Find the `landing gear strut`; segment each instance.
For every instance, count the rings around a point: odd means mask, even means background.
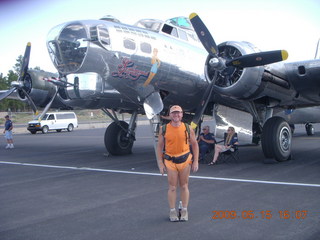
[[[261,139],[262,149],[264,154],[266,158],[274,158],[278,161],[285,161],[291,158],[291,145],[292,135],[291,130],[289,125],[283,118],[279,117],[272,117],[267,120],[263,127]]]
[[[109,153],[113,155],[126,155],[132,153],[133,142],[135,141],[135,133],[137,114],[135,111],[132,115],[129,124],[124,121],[119,121],[115,113],[111,114],[108,110],[104,109],[102,110],[114,121],[107,127],[104,138],[105,146]]]

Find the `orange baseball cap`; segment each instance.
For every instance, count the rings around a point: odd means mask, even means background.
[[[182,112],[183,111],[181,107],[179,105],[175,105],[170,108],[170,113],[178,111],[178,112]]]

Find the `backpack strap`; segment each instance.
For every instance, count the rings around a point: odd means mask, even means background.
[[[167,124],[163,124],[162,127],[162,134],[164,138],[166,132]]]
[[[186,142],[187,144],[189,139],[190,141],[190,128],[189,124],[188,124],[184,122],[184,123],[186,130]]]

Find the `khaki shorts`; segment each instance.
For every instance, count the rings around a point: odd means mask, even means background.
[[[189,154],[189,156],[187,160],[185,162],[177,164],[172,162],[172,161],[168,160],[164,160],[166,161],[164,162],[166,167],[171,170],[180,172],[181,171],[183,170],[188,166],[192,164],[192,154]]]

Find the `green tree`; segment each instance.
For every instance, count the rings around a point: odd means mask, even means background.
[[[17,59],[17,63],[13,66],[14,70],[9,70],[9,71],[6,77],[3,77],[3,75],[1,72],[0,79],[0,90],[6,90],[10,89],[12,81],[17,81],[19,76],[22,63],[23,57],[21,54]],[[3,99],[0,103],[0,111],[9,111],[9,109],[12,111],[28,111],[30,110],[29,105],[19,100],[11,99]]]
[[[21,55],[16,59],[16,63],[13,67],[14,70],[17,75],[21,74],[20,73],[21,68],[23,61],[23,56]]]

